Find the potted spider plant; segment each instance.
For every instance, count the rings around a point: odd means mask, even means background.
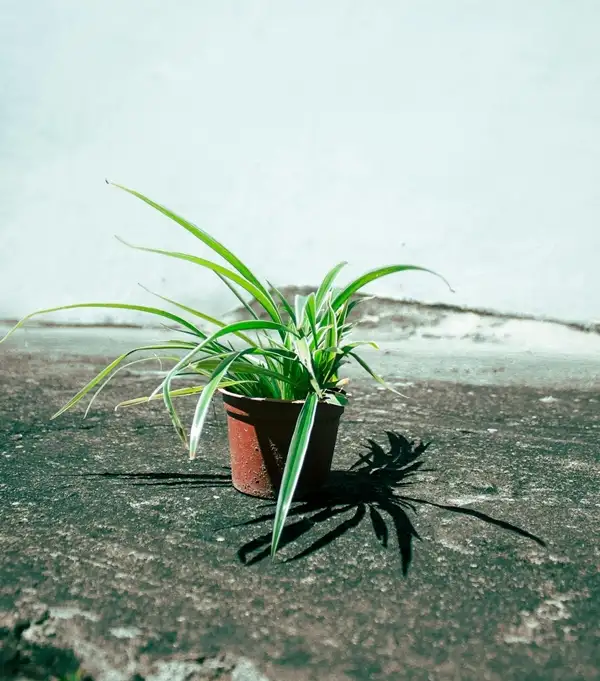
[[[120,355],[71,398],[52,418],[60,416],[95,389],[91,402],[121,368],[161,356],[174,362],[151,395],[124,401],[117,408],[162,398],[176,432],[194,460],[212,397],[220,390],[227,414],[233,484],[238,490],[256,496],[277,498],[271,549],[274,557],[292,500],[296,496],[308,494],[324,483],[330,470],[340,417],[347,401],[340,369],[347,361],[355,361],[376,380],[393,391],[356,351],[362,344],[377,347],[374,342],[350,340],[353,325],[348,317],[360,300],[354,295],[369,283],[386,275],[416,269],[440,276],[426,268],[410,265],[392,265],[374,269],[340,288],[333,285],[345,262],[338,263],[328,272],[315,292],[288,301],[278,288],[261,280],[231,251],[204,230],[134,190],[113,184],[154,208],[184,228],[222,259],[224,265],[195,255],[126,244],[135,249],[187,261],[213,271],[241,302],[250,318],[228,323],[161,295],[155,294],[182,314],[156,307],[106,302],[81,303],[40,310],[22,319],[2,340],[35,315],[78,308],[108,308],[138,311],[180,325],[182,334],[178,339],[141,346]],[[188,436],[174,403],[176,398],[188,395],[199,396]],[[191,377],[202,381],[198,385],[175,387],[175,381]],[[208,323],[215,330],[205,331],[196,320]],[[131,359],[134,354],[150,352],[154,355]],[[260,313],[243,296],[249,293]]]

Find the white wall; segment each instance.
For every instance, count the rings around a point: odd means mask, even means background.
[[[417,273],[394,277],[371,287],[375,293],[584,320],[598,320],[600,285],[600,2],[596,0],[230,0],[3,0],[0,10],[0,318],[19,316],[39,307],[89,300],[152,301],[136,282],[215,312],[235,305],[218,280],[190,265],[130,251],[111,238],[114,232],[132,241],[158,247],[195,249],[192,238],[142,204],[104,185],[104,177],[135,187],[198,222],[234,248],[254,267],[278,284],[311,284],[338,259],[352,261],[348,274],[391,262],[416,262],[444,272],[458,291],[452,296],[438,281]],[[104,320],[104,312],[74,312],[61,319]],[[110,313],[110,319],[133,319]]]

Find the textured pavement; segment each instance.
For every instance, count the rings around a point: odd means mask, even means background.
[[[567,681],[600,679],[600,542],[600,382],[591,377],[587,388],[479,384],[424,379],[402,388],[403,399],[361,381],[352,382],[353,399],[343,418],[330,487],[313,499],[296,505],[278,560],[266,557],[273,507],[266,502],[241,495],[230,486],[224,418],[220,404],[208,423],[200,458],[189,463],[159,403],[114,413],[111,406],[121,399],[150,392],[157,376],[123,372],[83,421],[82,408],[49,422],[49,416],[102,366],[103,357],[24,353],[13,345],[0,351],[1,636],[0,679],[40,679],[63,676],[78,669],[94,681],[165,681],[212,679],[239,681],[378,681],[382,680]]]

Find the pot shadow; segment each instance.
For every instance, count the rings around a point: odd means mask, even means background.
[[[386,431],[390,448],[387,452],[375,441],[368,438],[367,451],[347,471],[333,471],[327,484],[320,492],[298,502],[288,515],[289,519],[299,518],[285,526],[279,545],[280,549],[297,540],[321,524],[348,514],[353,514],[285,562],[298,560],[318,551],[359,525],[368,515],[375,537],[385,549],[390,543],[390,529],[392,529],[401,559],[403,575],[407,574],[412,560],[414,539],[421,539],[408,512],[416,513],[418,505],[428,505],[451,512],[473,517],[532,540],[542,546],[547,546],[543,540],[531,533],[511,523],[497,519],[477,510],[439,503],[406,495],[405,491],[413,484],[411,478],[419,472],[425,472],[423,456],[431,443],[416,443],[393,431]],[[271,535],[270,531],[244,544],[237,552],[239,562],[251,566],[270,555]],[[252,526],[271,521],[276,517],[273,510],[233,527]]]
[[[231,487],[231,474],[191,474],[169,473],[119,473],[105,472],[103,473],[86,473],[79,477],[95,477],[108,478],[120,480],[131,480],[134,486],[146,485],[165,486],[179,486],[184,485],[189,486],[212,487]]]

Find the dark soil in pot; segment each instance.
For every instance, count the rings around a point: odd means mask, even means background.
[[[276,498],[280,485],[287,456],[296,422],[304,403],[260,398],[251,398],[234,394],[225,390],[221,390],[227,415],[233,485],[238,490],[246,494],[263,498]],[[344,411],[343,407],[327,403],[319,403],[307,452],[296,492],[295,498],[309,495],[324,484],[330,472],[340,418]]]

